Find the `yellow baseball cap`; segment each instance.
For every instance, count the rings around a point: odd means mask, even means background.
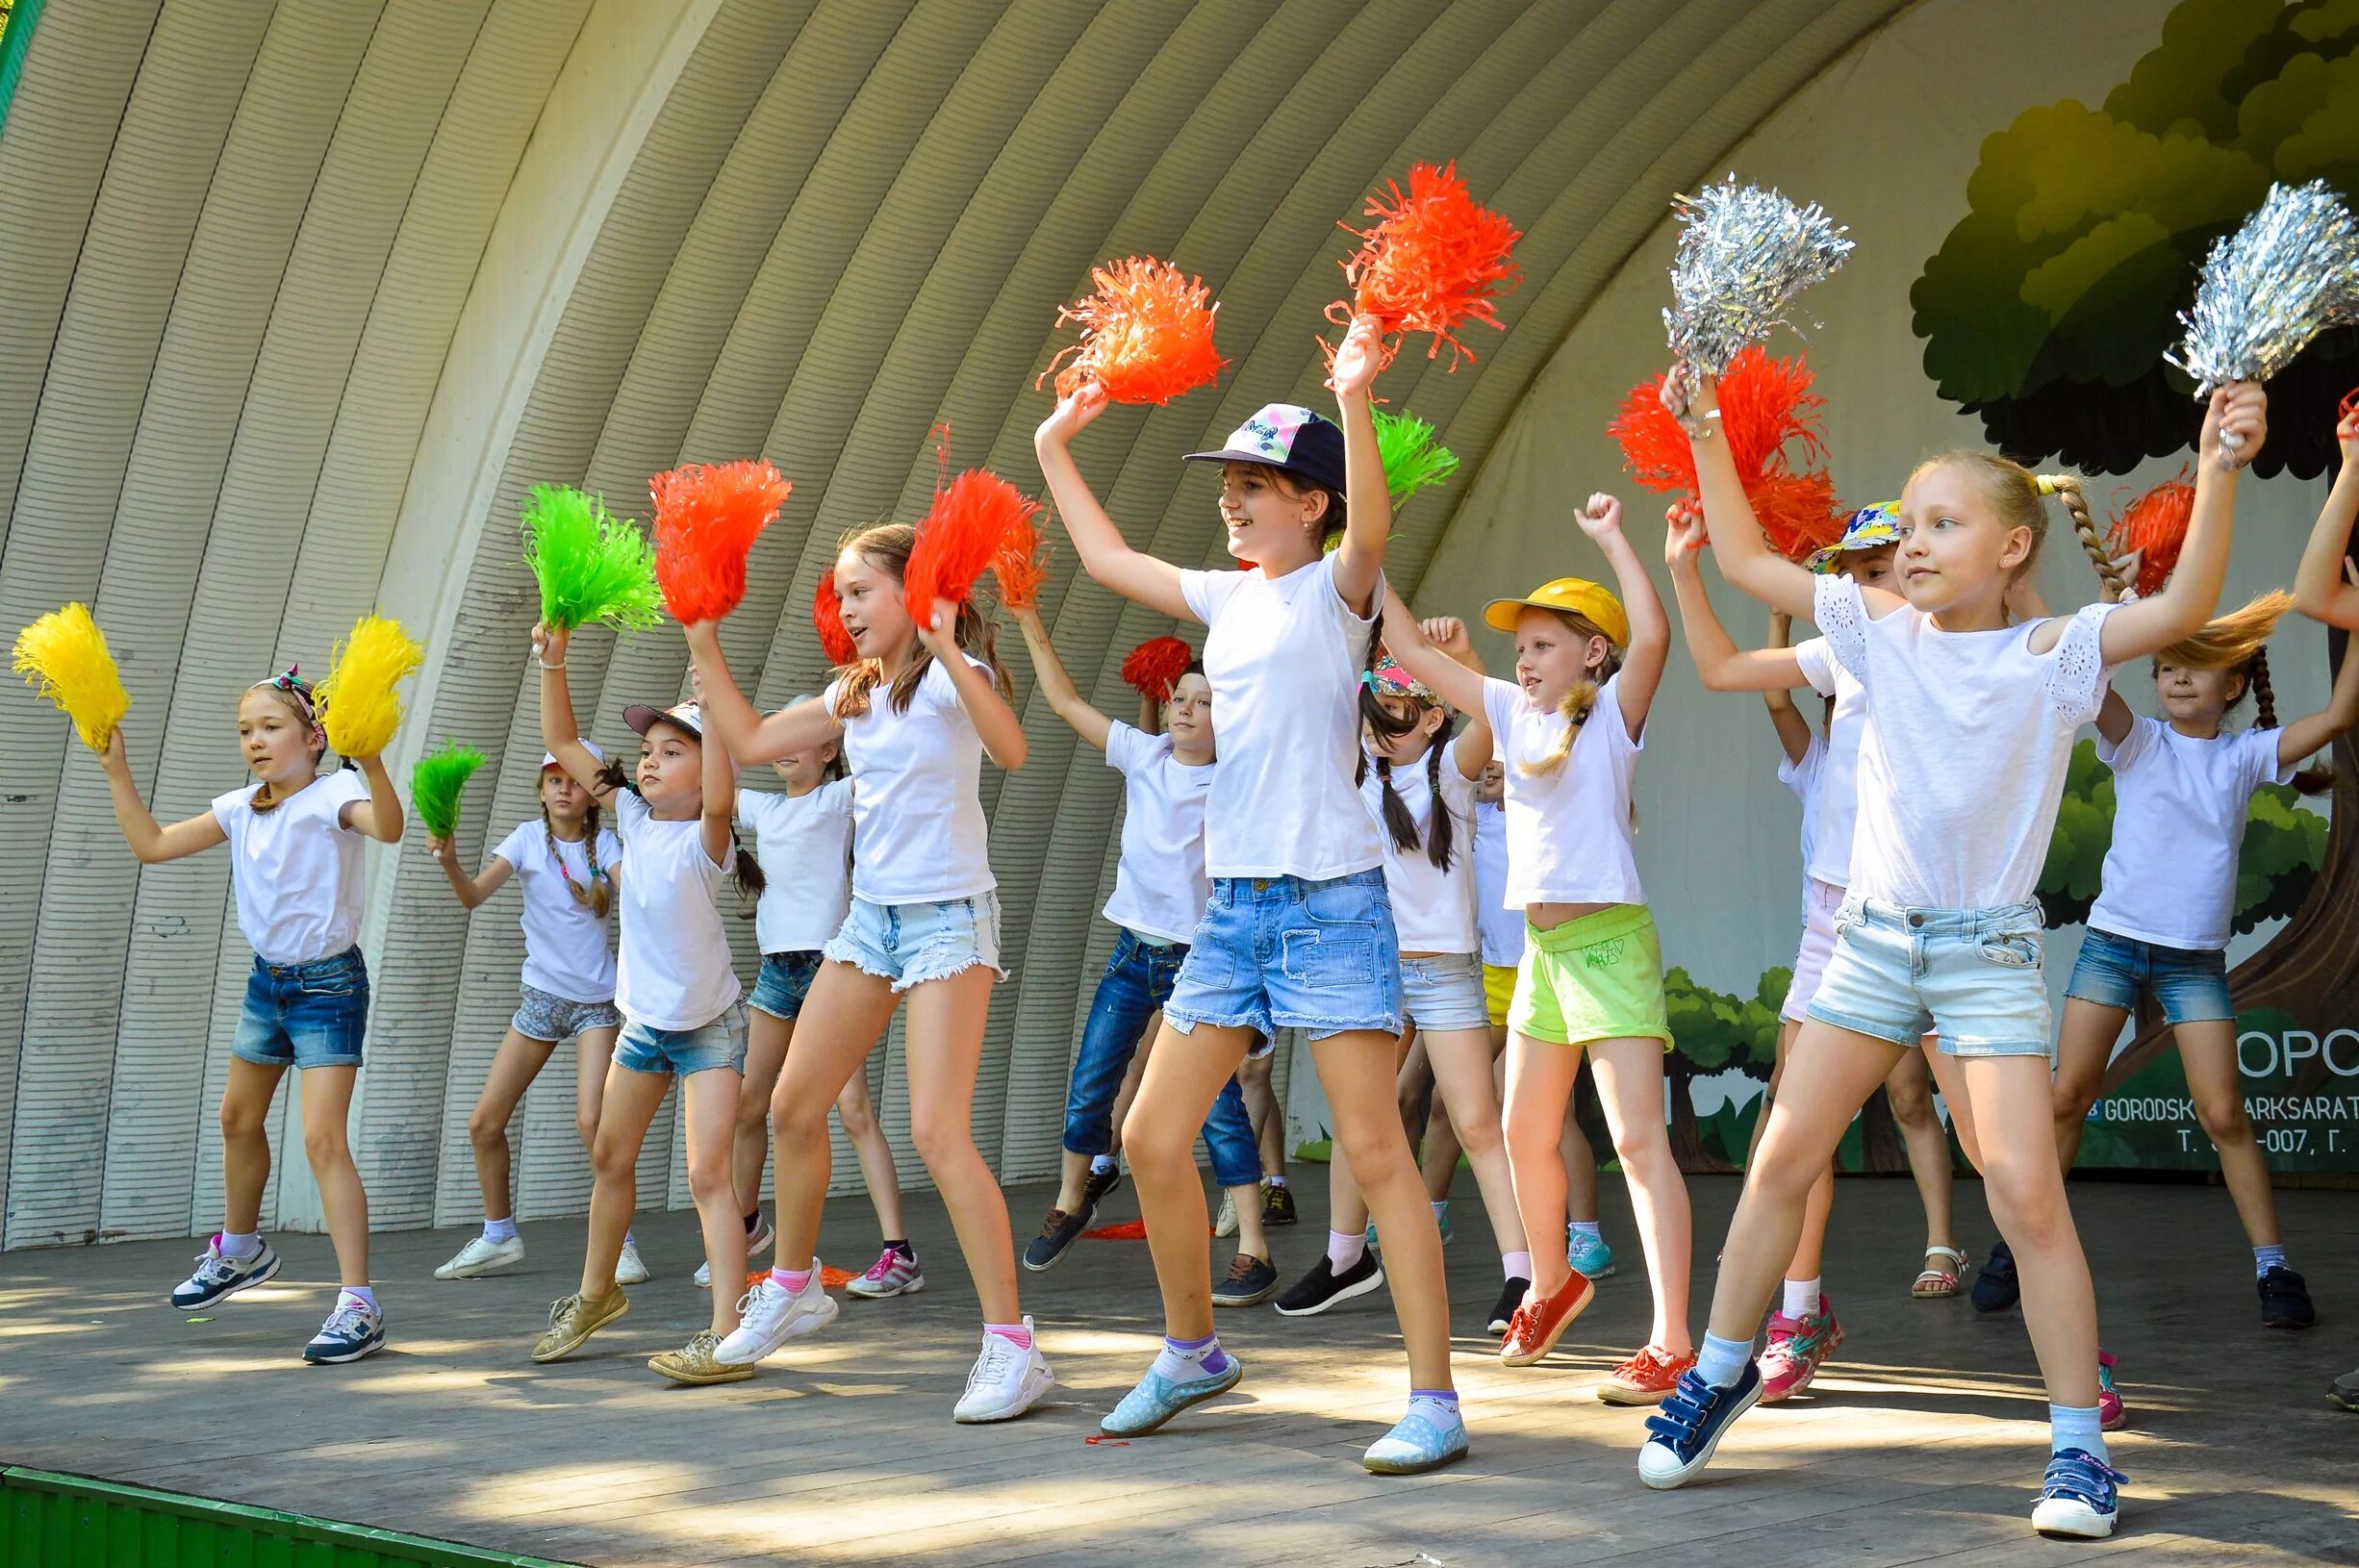
[[[1576,577],[1559,577],[1539,587],[1526,597],[1493,599],[1484,609],[1484,621],[1494,629],[1512,634],[1519,609],[1530,607],[1583,616],[1608,636],[1616,647],[1627,647],[1629,636],[1627,614],[1616,597],[1599,584]]]

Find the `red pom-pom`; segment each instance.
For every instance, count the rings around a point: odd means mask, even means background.
[[[1011,611],[1036,608],[1040,590],[1049,577],[1049,544],[1029,514],[1009,528],[989,567],[998,585],[1002,603]]]
[[[1432,333],[1431,360],[1445,341],[1453,348],[1453,371],[1461,358],[1471,364],[1476,357],[1455,334],[1455,328],[1471,321],[1502,329],[1492,300],[1521,282],[1510,253],[1521,235],[1506,217],[1476,203],[1455,170],[1455,160],[1440,168],[1421,162],[1410,168],[1408,193],[1389,181],[1387,192],[1370,196],[1364,215],[1379,220],[1369,231],[1346,228],[1363,242],[1342,266],[1355,298],[1330,306],[1328,319],[1343,326],[1356,315],[1374,316],[1385,340],[1410,332]]]
[[[2108,543],[2117,556],[2135,550],[2143,551],[2136,589],[2141,597],[2159,593],[2176,565],[2192,518],[2195,491],[2185,467],[2178,474],[2136,498],[2113,524]]]
[[[937,598],[960,605],[970,599],[981,575],[991,566],[1012,531],[1029,528],[1040,508],[1007,482],[980,468],[958,473],[936,496],[932,509],[917,528],[916,539],[903,576],[903,594],[909,615],[921,627],[930,622]]]
[[[1821,468],[1795,472],[1795,463],[1824,462],[1825,449],[1816,420],[1824,400],[1812,391],[1814,376],[1802,355],[1775,359],[1756,343],[1741,351],[1719,382],[1720,427],[1713,438],[1727,442],[1742,486],[1772,546],[1795,559],[1839,537],[1843,519],[1836,505],[1831,480]],[[1694,498],[1700,492],[1689,438],[1660,401],[1661,375],[1633,387],[1608,429],[1623,449],[1627,468],[1642,488]]]
[[[1136,646],[1126,658],[1121,668],[1121,678],[1143,695],[1156,702],[1167,701],[1174,687],[1195,656],[1188,644],[1177,637],[1167,635],[1152,639]]]
[[[1079,341],[1058,353],[1034,386],[1053,375],[1060,398],[1094,380],[1115,403],[1159,405],[1215,380],[1227,363],[1216,352],[1212,337],[1218,303],[1209,303],[1206,285],[1160,260],[1134,257],[1092,269],[1096,292],[1058,311],[1057,325],[1072,321],[1081,328]]]
[[[653,501],[657,577],[668,610],[683,624],[718,620],[736,608],[746,594],[746,558],[758,533],[774,519],[793,488],[767,461],[741,461],[710,466],[693,464],[651,477],[649,484]]]
[[[858,662],[859,656],[855,645],[842,619],[842,604],[831,567],[821,578],[814,597],[813,620],[822,644],[824,653],[833,668],[847,668]]]

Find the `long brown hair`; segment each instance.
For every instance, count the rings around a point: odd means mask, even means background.
[[[871,566],[902,583],[916,536],[914,524],[886,523],[850,532],[840,544],[838,554],[852,550]],[[979,602],[972,600],[960,604],[955,624],[956,641],[990,667],[996,691],[1012,701],[1013,683],[997,651],[994,620]],[[859,660],[840,675],[833,716],[840,722],[868,714],[874,690],[882,678],[882,661],[874,657]],[[896,714],[905,713],[934,658],[922,640],[915,642],[910,659],[892,682],[889,699]]]

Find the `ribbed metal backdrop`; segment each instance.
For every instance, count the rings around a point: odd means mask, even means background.
[[[243,776],[232,742],[236,693],[290,659],[316,670],[357,614],[386,604],[435,644],[394,766],[445,734],[486,750],[459,845],[470,861],[532,808],[539,720],[522,655],[534,603],[514,523],[531,483],[572,481],[644,515],[647,475],[684,461],[767,455],[797,488],[754,555],[751,594],[724,636],[739,676],[772,705],[820,681],[809,594],[846,528],[923,509],[936,469],[926,432],[947,420],[956,457],[1036,486],[1028,434],[1048,406],[1030,380],[1059,344],[1053,316],[1101,258],[1153,252],[1212,283],[1230,375],[1166,411],[1111,410],[1078,445],[1082,467],[1134,541],[1182,563],[1216,559],[1210,482],[1175,463],[1275,397],[1318,398],[1320,311],[1339,292],[1340,219],[1414,159],[1455,157],[1478,194],[1522,224],[1525,282],[1468,367],[1405,362],[1381,390],[1435,423],[1472,471],[1579,315],[1665,209],[1772,108],[1898,7],[1898,0],[1336,0],[987,4],[977,0],[342,0],[336,5],[112,0],[45,10],[0,147],[0,631],[72,597],[92,600],[135,696],[126,741],[160,818],[190,816]],[[223,855],[142,871],[119,842],[99,771],[58,720],[13,681],[0,695],[0,1131],[6,1246],[202,1232],[219,1217],[217,1094],[249,953],[233,922]],[[379,1227],[455,1223],[476,1212],[464,1120],[514,1000],[520,944],[512,894],[469,918],[414,833],[397,852],[370,850],[373,1012],[356,1140]],[[1095,913],[1111,880],[1119,779],[1029,699],[1030,763],[984,781],[1013,981],[997,992],[975,1112],[977,1140],[1011,1179],[1052,1173],[1070,1047],[1111,934]],[[680,690],[684,645],[662,631],[576,643],[573,692],[601,740],[621,741],[620,706]],[[1111,711],[1129,712],[1120,654],[1169,624],[1069,580],[1043,599],[1065,660]],[[578,1210],[588,1192],[563,1058],[526,1100],[517,1165],[520,1213]],[[1462,481],[1406,509],[1389,563],[1411,587],[1450,525]],[[297,1137],[284,1137],[268,1219],[301,1224],[312,1203]],[[911,1180],[897,1049],[871,1065]],[[643,1168],[647,1201],[684,1199],[678,1161],[655,1153]]]

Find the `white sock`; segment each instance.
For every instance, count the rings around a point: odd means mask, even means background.
[[[1532,1255],[1528,1251],[1502,1254],[1502,1264],[1505,1278],[1509,1280],[1520,1279],[1528,1281],[1532,1278]]]
[[[1220,1349],[1216,1335],[1208,1335],[1197,1341],[1176,1341],[1166,1337],[1151,1371],[1174,1381],[1185,1382],[1219,1373],[1227,1366],[1227,1358]]]
[[[1117,1163],[1112,1156],[1103,1154],[1092,1156],[1090,1170],[1093,1175],[1103,1175],[1115,1169]]]
[[[1288,1184],[1287,1178],[1283,1176],[1271,1176],[1266,1178],[1269,1185],[1274,1188],[1285,1188]]]
[[[1569,1226],[1570,1231],[1597,1239],[1602,1239],[1601,1224],[1597,1222],[1571,1221]]]
[[[2072,1407],[2051,1404],[2051,1454],[2060,1454],[2068,1449],[2080,1449],[2101,1461],[2111,1463],[2101,1426],[2100,1406]]]
[[[497,1244],[515,1240],[519,1234],[514,1217],[496,1219],[486,1218],[483,1224],[482,1237],[485,1241]]]
[[[1752,1341],[1739,1342],[1722,1339],[1707,1331],[1699,1351],[1695,1370],[1707,1384],[1718,1388],[1734,1387],[1741,1378],[1744,1367],[1752,1357],[1753,1346]]]
[[[371,1286],[363,1285],[358,1287],[342,1286],[338,1303],[342,1305],[346,1298],[364,1305],[372,1312],[379,1310],[378,1304]]]
[[[242,1261],[248,1259],[260,1252],[263,1243],[259,1233],[234,1233],[222,1232],[218,1236],[216,1245],[224,1256]]]
[[[1328,1236],[1327,1252],[1332,1274],[1339,1276],[1356,1267],[1365,1252],[1365,1240],[1363,1231],[1338,1232],[1331,1229]]]
[[[1446,1433],[1462,1426],[1462,1418],[1456,1390],[1413,1390],[1409,1399],[1407,1415],[1422,1415],[1439,1431]]]
[[[1790,1319],[1798,1320],[1818,1310],[1821,1289],[1821,1277],[1813,1277],[1807,1280],[1784,1279],[1782,1314]]]

